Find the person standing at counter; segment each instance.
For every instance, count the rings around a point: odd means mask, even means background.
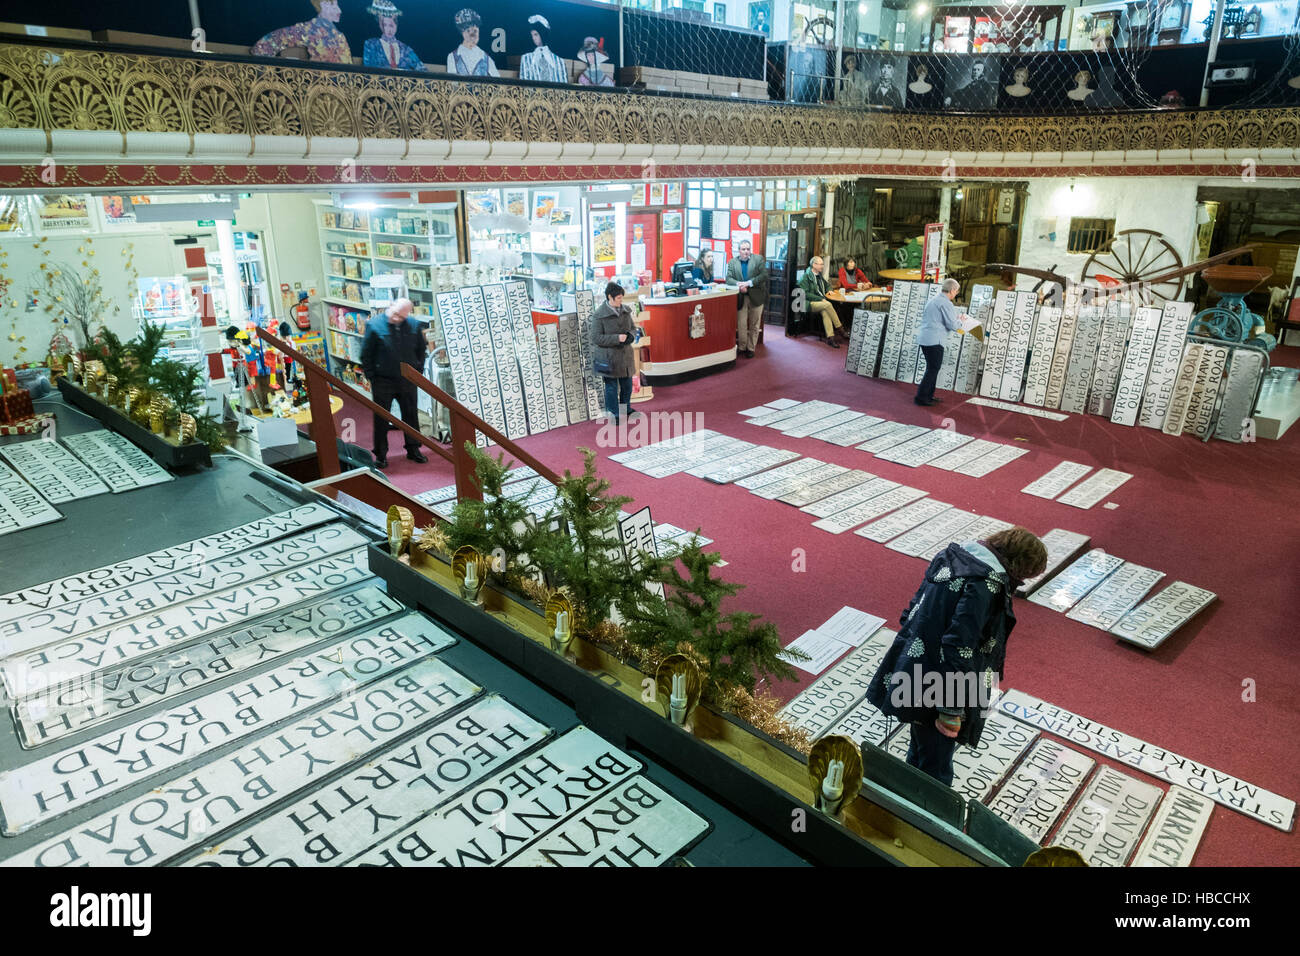
[[[931,297],[924,308],[921,326],[916,341],[924,356],[926,368],[914,400],[917,405],[935,405],[934,391],[945,350],[942,343],[949,332],[959,329],[958,315],[953,303],[960,287],[957,279],[947,278],[942,283],[939,294]]]
[[[842,325],[832,303],[826,299],[828,284],[823,274],[824,262],[822,256],[813,256],[798,284],[803,293],[805,309],[809,312],[819,314],[823,322],[827,344],[832,348],[840,348],[840,341],[845,339]]]
[[[738,245],[737,256],[728,263],[726,277],[727,284],[736,284],[739,290],[737,324],[738,336],[737,347],[749,358],[754,358],[754,351],[762,326],[762,318],[768,296],[769,277],[764,257],[752,255],[752,243],[743,239]]]
[[[636,329],[629,308],[622,303],[625,291],[618,283],[610,282],[605,289],[605,302],[596,309],[592,316],[593,369],[604,379],[604,398],[607,414],[616,422],[629,405],[632,391],[632,377],[635,372],[635,363],[632,345],[636,337]]]

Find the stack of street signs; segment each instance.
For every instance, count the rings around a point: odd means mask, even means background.
[[[828,515],[813,523],[813,527],[835,534],[840,534],[925,497],[927,492],[881,479],[874,481],[887,483],[875,485],[874,493],[862,501]]]
[[[18,473],[48,501],[55,504],[109,492],[108,488],[87,465],[56,441],[42,440],[0,446],[0,451]]]
[[[1133,475],[1112,469],[1103,468],[1055,500],[1061,503],[1084,509],[1092,507],[1130,479]]]
[[[5,465],[0,464],[0,535],[59,520],[64,516],[51,505],[16,473]]]
[[[104,481],[114,494],[173,480],[171,475],[127,439],[117,434],[102,429],[63,437],[62,442],[70,449]]]
[[[1293,829],[1296,806],[1294,801],[1202,764],[1021,692],[1007,689],[995,703],[996,710],[1041,730],[1068,739],[1071,743],[1168,782],[1191,790],[1220,804],[1285,832]]]
[[[643,765],[583,727],[577,727],[415,823],[386,837],[346,863],[386,866],[570,866],[581,865],[656,866],[695,842],[709,830],[709,824],[643,775]],[[545,828],[538,825],[539,819],[551,824]]]
[[[954,753],[953,764],[954,775],[951,787],[964,797],[982,802],[1001,784],[1012,767],[1039,736],[1037,732],[1005,715],[994,713],[986,721],[982,729],[979,745],[974,748],[959,746]],[[887,751],[904,761],[910,745],[910,726],[904,724],[899,732],[889,740]]]
[[[777,715],[794,727],[807,731],[812,740],[828,732],[844,732],[835,725],[863,703],[868,686],[895,636],[895,632],[877,625],[877,629],[855,648],[845,645],[850,651],[838,664],[796,695]]]
[[[1109,630],[1130,610],[1165,576],[1163,572],[1129,562],[1125,562],[1067,613],[1067,617],[1104,630]]]
[[[1109,628],[1110,632],[1124,640],[1150,650],[1157,648],[1179,628],[1216,599],[1215,593],[1180,581],[1175,581],[1148,600],[1129,611]]]
[[[0,595],[0,622],[9,621],[41,611],[46,611],[150,579],[162,577],[282,538],[336,519],[339,514],[323,503],[313,503],[267,516],[231,529],[184,542],[134,558],[86,571],[80,571],[63,578]]]
[[[1038,588],[1029,597],[1030,601],[1063,613],[1070,609],[1124,563],[1122,558],[1108,554],[1100,549],[1094,549],[1084,555],[1046,584]]]
[[[967,400],[967,404],[989,407],[1005,411],[1018,413],[1033,417],[1043,418],[1055,421],[1068,421],[1069,415],[1033,407],[1024,406],[1001,400],[979,397],[974,397]]]
[[[1089,866],[1123,867],[1127,864],[1162,795],[1161,788],[1141,781],[1104,764],[1089,782],[1053,838],[1053,845],[1078,851]]]
[[[399,629],[384,624],[219,690],[197,697],[178,709],[148,715],[96,737],[40,757],[0,775],[0,803],[6,835],[15,835],[78,807],[151,778],[224,745],[261,735],[293,765],[294,779],[303,780],[326,755],[316,748],[331,739],[346,755],[354,746],[351,733],[322,734],[302,718],[361,687],[388,677],[395,690],[414,672],[407,666],[452,643],[451,636],[418,615],[411,615],[413,625]],[[442,663],[432,659],[430,690],[452,685],[455,696],[468,697],[479,690]],[[309,746],[282,747],[272,732],[292,720]],[[365,691],[356,696],[371,708],[385,710],[387,702]],[[247,766],[259,764],[255,747],[243,755]],[[289,756],[298,750],[310,750],[310,755]]]
[[[988,802],[990,810],[1002,817],[1035,842],[1042,843],[1051,831],[1095,765],[1094,760],[1053,740],[1041,738]]]
[[[1047,564],[1044,572],[1036,577],[1026,580],[1017,593],[1021,596],[1027,596],[1055,575],[1066,563],[1070,562],[1088,545],[1090,538],[1086,535],[1062,529],[1053,529],[1041,537],[1047,551]]]
[[[925,498],[858,529],[855,534],[880,543],[886,542],[896,537],[952,508],[950,504],[944,503],[932,498]]]

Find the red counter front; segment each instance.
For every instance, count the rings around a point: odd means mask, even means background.
[[[642,373],[652,381],[677,376],[733,362],[736,358],[737,306],[737,290],[732,288],[693,296],[654,298],[641,297],[642,324],[652,343],[642,357],[646,364]],[[690,338],[691,316],[698,306],[705,318],[705,334],[699,338]]]

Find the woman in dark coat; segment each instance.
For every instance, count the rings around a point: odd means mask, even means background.
[[[629,407],[632,389],[632,376],[636,372],[632,344],[636,337],[636,329],[629,309],[623,305],[624,288],[611,281],[605,288],[605,302],[594,311],[591,322],[594,371],[604,379],[605,406],[608,414],[617,422],[621,410]]]
[[[1011,597],[1024,581],[1045,571],[1047,558],[1045,546],[1033,533],[1020,526],[996,533],[983,541],[951,545],[931,561],[923,582],[900,620],[899,632],[868,687],[867,699],[884,713],[912,724],[907,762],[950,786],[953,778],[953,755],[958,743],[974,748],[979,742],[993,687],[1001,680],[1007,641],[1015,623]]]

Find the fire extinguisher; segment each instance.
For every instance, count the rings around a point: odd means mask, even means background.
[[[310,311],[307,292],[300,292],[298,298],[298,303],[294,309],[297,325],[300,330],[309,330],[311,326],[310,319]]]

